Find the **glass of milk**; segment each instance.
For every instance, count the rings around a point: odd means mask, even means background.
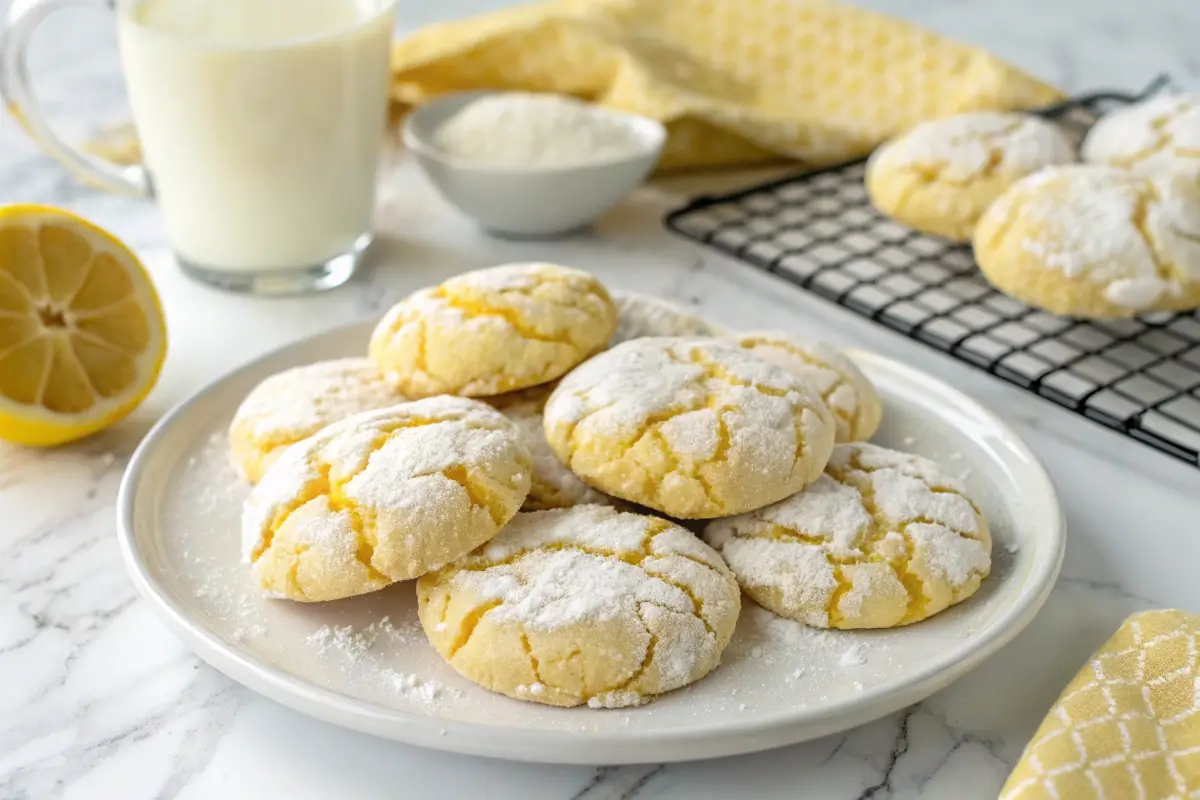
[[[350,278],[370,240],[376,178],[386,126],[390,47],[396,0],[117,0],[115,7],[122,63],[145,166],[119,167],[78,151],[54,134],[32,96],[25,65],[27,45],[36,27],[52,12],[68,6],[112,4],[103,0],[34,0],[15,3],[0,44],[0,90],[14,115],[45,151],[87,182],[116,192],[154,197],[159,205],[171,244],[184,271],[195,279],[228,289],[259,294],[295,293],[336,287]]]

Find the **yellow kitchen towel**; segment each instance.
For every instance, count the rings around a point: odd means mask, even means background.
[[[977,48],[952,42],[908,23],[829,0],[555,0],[426,28],[396,44],[393,60],[393,98],[398,112],[445,92],[482,88],[568,93],[610,108],[649,116],[666,123],[670,135],[661,166],[671,168],[742,164],[789,157],[817,166],[865,155],[878,143],[923,120],[971,110],[1030,108],[1060,99],[1060,93]]]
[[[1066,688],[1028,746],[1001,793],[1001,800],[1115,800],[1120,799],[1171,800],[1200,797],[1200,616],[1176,610],[1141,612],[1130,617]]]

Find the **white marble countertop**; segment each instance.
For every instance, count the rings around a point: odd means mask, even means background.
[[[33,201],[68,206],[116,232],[141,252],[153,272],[167,307],[172,348],[162,380],[146,405],[124,424],[87,442],[43,453],[0,445],[0,780],[0,798],[42,798],[373,798],[417,796],[592,800],[639,797],[992,798],[1041,717],[1073,673],[1130,611],[1160,605],[1200,610],[1194,565],[1200,563],[1199,472],[783,284],[673,238],[662,229],[661,215],[687,195],[750,177],[689,179],[647,188],[585,235],[564,241],[522,244],[488,239],[445,207],[406,166],[387,180],[386,228],[371,271],[346,288],[322,297],[265,302],[223,295],[189,283],[172,267],[154,207],[85,190],[33,150],[9,119],[0,119],[0,202]],[[123,466],[147,427],[170,406],[241,362],[310,332],[374,314],[399,295],[440,275],[514,259],[553,259],[593,270],[612,285],[672,297],[730,325],[780,326],[883,352],[952,381],[1007,418],[1045,460],[1060,489],[1071,529],[1065,568],[1050,602],[1026,632],[975,672],[919,706],[834,737],[759,755],[662,767],[557,767],[506,763],[419,750],[340,729],[291,712],[233,683],[195,658],[157,622],[124,575],[114,536],[114,499]],[[870,4],[982,45],[1070,90],[1140,87],[1162,70],[1186,85],[1200,85],[1200,13],[1190,0],[1059,0],[876,0]],[[36,61],[47,104],[70,127],[124,116],[111,27],[99,13],[85,12],[56,23]],[[405,12],[411,25],[497,3],[460,0]]]

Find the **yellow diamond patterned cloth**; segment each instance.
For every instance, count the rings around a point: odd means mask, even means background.
[[[670,135],[661,166],[680,168],[743,164],[788,158],[819,166],[865,155],[876,145],[921,121],[965,111],[1029,108],[1059,100],[1060,93],[979,49],[952,42],[911,24],[828,0],[557,0],[425,28],[395,46],[393,96],[397,112],[445,92],[482,88],[567,93],[606,107],[652,117],[666,124]]]
[[[1036,733],[1002,791],[1000,800],[1168,800],[1200,797],[1200,616],[1176,610],[1147,611],[1131,616],[1068,685]]]

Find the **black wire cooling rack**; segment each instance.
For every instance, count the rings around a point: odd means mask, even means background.
[[[864,160],[766,183],[728,195],[699,197],[666,218],[668,228],[811,291],[852,311],[1187,462],[1200,466],[1200,312],[1111,321],[1088,321],[1059,317],[1027,306],[991,288],[977,268],[969,247],[913,231],[882,216],[870,204],[864,186]],[[1169,82],[1164,76],[1138,95],[1107,92],[1081,96],[1040,111],[1080,137],[1102,113],[1157,93]]]

